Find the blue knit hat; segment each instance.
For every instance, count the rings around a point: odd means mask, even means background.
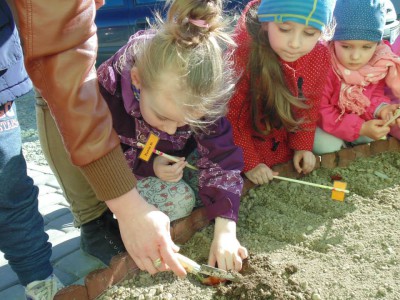
[[[331,21],[335,1],[333,0],[261,0],[258,10],[258,18],[260,22],[285,22],[290,21],[314,27],[322,31],[325,25],[329,24]],[[359,1],[354,0],[355,3]]]
[[[383,0],[337,0],[336,6],[334,11],[334,15],[337,24],[334,32],[333,40],[363,40],[377,42],[382,40],[385,22],[385,5]]]

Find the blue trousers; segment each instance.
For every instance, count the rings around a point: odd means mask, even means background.
[[[38,210],[38,187],[35,186],[32,179],[27,174],[27,167],[25,159],[22,152],[21,133],[14,102],[5,105],[0,111],[0,248],[11,267],[17,275],[22,285],[26,285],[35,280],[43,280],[53,273],[53,269],[50,263],[51,249],[51,245],[48,241],[48,236],[44,231],[44,224],[43,219]]]

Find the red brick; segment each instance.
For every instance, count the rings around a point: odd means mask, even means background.
[[[132,273],[136,273],[140,271],[138,267],[134,261],[127,252],[114,256],[111,260],[110,265],[110,269],[112,269],[113,271],[113,275],[116,275],[115,270],[118,269],[123,274],[125,270],[126,275],[131,275]],[[117,279],[113,277],[113,282],[115,283]],[[124,264],[125,266],[121,265]]]
[[[329,168],[333,168],[337,167],[337,161],[336,163],[337,158],[337,154],[335,153],[328,153],[321,156],[321,167],[331,169]]]
[[[315,155],[315,158],[316,162],[313,170],[316,170],[320,168],[321,166],[321,156]]]
[[[367,142],[367,144],[363,144],[357,145],[352,147],[353,151],[355,152],[356,158],[364,157],[368,157],[371,156],[371,151],[370,146]]]
[[[89,300],[88,294],[86,286],[80,285],[73,285],[66,287],[57,292],[58,293],[54,296],[54,300]]]
[[[370,144],[371,154],[378,154],[383,152],[388,151],[389,145],[389,141],[387,140],[377,140],[379,141],[375,141]]]
[[[186,242],[198,231],[207,226],[210,222],[206,215],[206,211],[204,207],[193,210],[190,216],[171,222],[171,235],[172,239],[175,243],[182,244]]]
[[[128,273],[131,274],[137,273],[139,272],[139,268],[138,267],[132,258],[126,252],[126,259],[125,261],[127,265]]]
[[[110,287],[112,286],[113,281],[112,270],[109,268],[102,268],[104,269],[99,269],[91,272],[86,276],[85,281],[86,289],[87,287],[88,296],[90,300],[94,299],[100,295],[104,292]]]
[[[278,172],[279,172],[279,176],[285,177],[296,178],[300,177],[301,176],[295,169],[293,163],[293,161],[290,161],[285,163],[273,166],[272,169],[273,171]]]
[[[355,160],[356,156],[356,154],[353,150],[353,148],[344,148],[346,149],[342,149],[337,153],[338,157],[338,167],[347,167],[351,162]]]
[[[255,184],[245,177],[244,179],[244,183],[242,191],[242,196],[244,196],[248,191],[256,186]]]
[[[400,141],[393,137],[390,137],[388,141],[388,150],[391,151],[400,151]]]
[[[111,260],[109,268],[112,270],[113,280],[112,284],[114,285],[118,283],[124,279],[128,274],[129,273],[127,259],[128,261],[129,254],[125,253],[123,253],[113,257]]]

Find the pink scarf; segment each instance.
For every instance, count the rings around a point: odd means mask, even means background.
[[[363,94],[363,89],[371,83],[375,84],[384,78],[387,85],[395,96],[400,97],[400,79],[399,75],[400,69],[400,58],[392,52],[389,46],[383,43],[377,46],[375,53],[367,64],[356,71],[349,70],[339,63],[336,56],[333,43],[331,43],[330,48],[332,55],[332,61],[333,67],[341,82],[341,90],[338,104],[341,111],[339,118],[347,111],[355,114],[362,115],[370,104],[370,100]]]

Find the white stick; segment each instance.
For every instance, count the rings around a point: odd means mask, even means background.
[[[285,180],[288,181],[312,186],[322,188],[333,190],[346,193],[349,193],[349,190],[339,188],[328,186],[312,183],[298,180],[285,177],[277,176],[273,176],[273,177],[281,180]]]

